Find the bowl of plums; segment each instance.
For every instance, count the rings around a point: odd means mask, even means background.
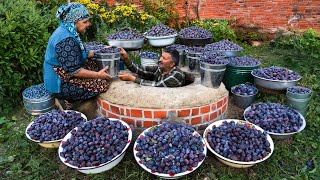
[[[184,123],[179,123],[165,122],[165,123],[148,128],[141,133],[136,140],[134,146],[134,156],[139,165],[145,170],[150,173],[161,178],[170,179],[176,179],[191,173],[201,165],[206,157],[207,149],[201,135],[188,125]]]
[[[89,121],[75,128],[64,137],[58,149],[58,154],[61,161],[67,166],[77,170],[82,173],[87,174],[94,174],[109,170],[118,164],[123,158],[129,145],[130,145],[132,138],[132,131],[128,124],[118,119],[102,117],[97,117],[97,118]]]
[[[155,26],[154,26],[148,30],[145,34],[146,39],[148,39],[149,44],[155,47],[161,47],[170,45],[174,43],[177,35],[178,35],[174,29],[167,26],[163,24],[159,24]]]
[[[117,47],[121,47],[127,50],[137,50],[142,48],[144,43],[144,35],[138,32],[134,29],[128,28],[122,28],[122,29],[116,32],[111,34],[108,36],[107,37],[108,44],[111,46]]]
[[[213,35],[208,31],[200,27],[192,26],[180,30],[180,32],[178,33],[180,44],[181,44],[189,46],[204,46],[207,44],[211,43]]]
[[[306,124],[305,118],[296,110],[288,106],[276,103],[266,102],[260,102],[251,105],[245,109],[244,114],[244,118],[245,120],[258,126],[265,130],[269,134],[270,134],[273,139],[287,139],[295,134],[300,132],[305,128]]]
[[[255,83],[257,87],[261,87],[266,89],[282,91],[280,90],[286,90],[288,87],[295,86],[297,82],[301,79],[301,77],[298,73],[285,68],[274,66],[264,68],[254,69],[251,73],[254,77],[254,83]]]
[[[247,168],[264,161],[268,159],[272,154],[274,150],[274,145],[273,141],[266,131],[257,126],[253,124],[242,120],[232,119],[223,119],[215,122],[209,125],[205,130],[203,136],[206,144],[209,150],[216,156],[218,160],[227,165],[232,167],[239,168]]]
[[[243,48],[236,44],[228,40],[222,40],[214,43],[208,44],[205,47],[205,51],[213,51],[222,53],[226,56],[224,57],[235,57],[239,56]]]
[[[246,82],[248,83],[239,84],[232,87],[231,86],[231,91],[233,99],[234,104],[238,107],[244,109],[251,105],[254,101],[258,92],[258,89],[252,85],[253,84]]]
[[[39,144],[41,146],[47,148],[59,148],[60,143],[67,133],[68,133],[74,128],[86,122],[87,120],[86,116],[79,112],[71,110],[65,110],[63,111],[55,109],[35,117],[33,121],[28,125],[25,131],[25,134],[28,139]]]

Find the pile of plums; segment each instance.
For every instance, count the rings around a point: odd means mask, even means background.
[[[256,161],[262,159],[266,156],[271,152],[270,144],[267,138],[267,133],[256,129],[256,128],[249,126],[245,123],[237,123],[234,121],[225,121],[219,126],[213,126],[211,130],[207,133],[207,140],[210,146],[215,152],[224,157],[236,161],[240,161],[245,162]]]
[[[74,166],[80,167],[88,167],[97,166],[101,164],[105,163],[111,160],[118,155],[122,153],[128,142],[128,135],[129,135],[127,127],[119,121],[114,120],[110,120],[104,117],[99,117],[83,124],[77,128],[71,131],[71,137],[61,144],[63,151],[59,153],[61,157],[65,158],[66,162]]]
[[[205,156],[204,151],[204,145],[202,141],[202,137],[198,133],[194,134],[194,129],[189,126],[190,125],[179,123],[164,123],[160,125],[153,127],[142,135],[137,139],[136,144],[135,150],[137,151],[136,156],[141,159],[142,164],[143,164],[147,167],[153,171],[160,173],[171,174],[175,174],[179,173],[184,172],[198,166],[199,163],[204,160]]]
[[[263,129],[269,132],[278,133],[289,133],[296,132],[299,130],[303,123],[303,121],[298,112],[292,108],[285,105],[277,104],[279,103],[264,102],[261,102],[251,105],[249,110],[245,111],[244,116],[246,120],[252,123],[257,125]]]
[[[36,140],[41,142],[46,141],[52,141],[61,139],[75,127],[80,125],[86,121],[81,115],[81,113],[74,111],[69,111],[67,112],[59,110],[52,110],[48,112],[34,118],[34,121],[32,125],[27,129],[27,133],[30,137],[31,139]]]

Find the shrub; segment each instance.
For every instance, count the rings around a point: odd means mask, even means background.
[[[233,42],[236,42],[236,35],[234,31],[230,26],[230,23],[226,20],[208,19],[204,19],[206,20],[195,20],[191,21],[190,26],[196,26],[201,27],[207,30],[212,33],[213,37],[213,39],[215,42],[219,41],[223,39],[227,39]]]
[[[29,0],[18,0],[14,1],[8,0],[3,0],[0,6],[0,37],[1,41],[0,46],[0,74],[2,75],[0,81],[0,114],[7,114],[12,107],[20,102],[21,102],[21,92],[30,85],[38,83],[42,81],[42,65],[47,42],[50,35],[47,28],[51,27],[53,22],[50,19],[49,15],[45,14],[42,10],[37,9],[36,2]]]
[[[314,30],[310,29],[307,30],[301,33],[300,31],[293,32],[291,35],[287,35],[287,36],[281,34],[276,37],[274,44],[273,44],[275,48],[290,49],[294,49],[294,52],[296,52],[296,55],[309,58],[310,59],[318,59],[319,61],[320,55],[319,51],[320,47],[320,33]]]

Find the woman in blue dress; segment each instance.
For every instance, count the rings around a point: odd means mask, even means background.
[[[97,72],[97,65],[90,59],[94,57],[94,51],[87,51],[84,46],[80,38],[79,34],[85,32],[90,25],[89,18],[89,11],[81,4],[73,2],[59,7],[56,15],[60,21],[60,25],[54,32],[49,39],[46,51],[44,65],[43,64],[44,72],[44,84],[47,90],[53,93],[55,97],[61,100],[64,100],[67,105],[75,101],[85,100],[96,96],[100,93],[107,91],[109,84],[110,75],[106,73],[107,67]]]

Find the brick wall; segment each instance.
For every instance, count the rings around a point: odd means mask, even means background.
[[[228,108],[228,94],[226,96],[217,101],[207,105],[197,107],[177,109],[158,109],[140,108],[136,108],[125,106],[115,104],[111,103],[99,96],[97,101],[98,107],[98,112],[102,115],[111,118],[121,119],[127,123],[131,126],[135,127],[148,128],[155,125],[161,124],[169,115],[169,113],[173,113],[184,120],[188,124],[195,128],[197,130],[204,130],[208,125],[217,120],[224,119],[226,115]]]
[[[181,20],[185,20],[186,14],[191,19],[196,17],[197,11],[200,18],[210,18],[231,19],[236,20],[236,25],[252,27],[259,27],[270,32],[280,29],[286,30],[291,29],[306,29],[311,28],[320,31],[320,0],[178,0],[176,6]],[[133,4],[139,5],[139,0],[132,0]],[[108,1],[109,5],[114,5],[115,0]]]

